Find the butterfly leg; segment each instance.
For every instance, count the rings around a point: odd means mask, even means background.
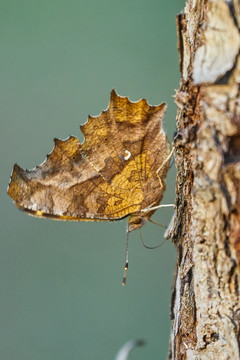
[[[153,207],[149,207],[141,210],[142,212],[146,212],[156,210],[163,207],[175,207],[175,204],[160,204],[162,205],[158,205]]]
[[[156,173],[160,184],[160,188],[164,187],[163,186],[163,184],[160,176],[159,175],[160,170],[164,167],[166,163],[170,160],[172,156],[174,151],[174,147],[173,147],[170,153],[163,162],[159,168],[158,168]]]

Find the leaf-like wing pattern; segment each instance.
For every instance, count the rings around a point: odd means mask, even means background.
[[[23,170],[17,164],[14,167],[8,192],[18,207],[33,215],[49,217],[66,220],[95,220],[104,221],[115,220],[130,215],[130,230],[142,226],[146,220],[154,212],[140,213],[146,207],[158,205],[162,198],[165,187],[164,179],[169,167],[169,161],[164,162],[170,152],[170,146],[162,127],[165,105],[151,106],[144,99],[137,102],[132,102],[126,97],[119,97],[113,89],[108,109],[96,117],[89,116],[88,121],[80,128],[86,140],[81,145],[78,139],[72,136],[65,140],[55,139],[55,147],[44,163],[32,170]]]

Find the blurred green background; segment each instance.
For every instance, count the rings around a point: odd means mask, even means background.
[[[141,338],[147,340],[147,345],[132,352],[130,359],[166,359],[170,327],[169,314],[170,295],[175,261],[175,249],[169,240],[161,249],[149,251],[142,247],[138,231],[131,233],[129,248],[129,268],[126,288],[121,285],[124,264],[126,233],[126,219],[112,223],[85,223],[57,222],[30,217],[18,210],[6,193],[12,167],[15,162],[27,169],[40,164],[52,149],[54,136],[63,139],[71,134],[81,138],[79,125],[85,122],[88,114],[97,115],[108,106],[111,88],[115,88],[120,95],[127,96],[134,101],[145,97],[152,106],[165,101],[169,104],[164,127],[171,141],[174,133],[176,109],[173,98],[179,79],[175,16],[184,6],[184,1],[152,0],[40,0],[1,0],[1,39],[1,93],[0,97],[1,125],[0,137],[1,157],[1,185],[0,302],[1,306],[0,337],[0,360],[58,360],[97,359],[112,360],[121,346],[131,338]],[[149,246],[162,242],[164,230],[149,223],[143,229],[144,240]],[[175,169],[173,165],[167,177],[167,189],[163,203],[174,202]],[[174,210],[161,209],[154,215],[154,219],[164,224],[169,223]]]

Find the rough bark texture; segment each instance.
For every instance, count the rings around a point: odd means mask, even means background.
[[[172,227],[169,232],[177,248],[178,258],[172,301],[172,330],[169,349],[169,359],[222,360],[240,358],[240,282],[240,116],[239,84],[240,80],[240,59],[239,55],[240,43],[239,31],[240,19],[240,4],[238,0],[229,1],[189,0],[186,4],[184,12],[177,16],[181,77],[180,87],[176,94],[176,102],[178,106],[177,125],[177,134],[174,141],[177,172],[176,197],[176,213]]]

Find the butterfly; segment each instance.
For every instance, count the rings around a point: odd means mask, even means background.
[[[150,106],[145,99],[133,103],[126,97],[121,97],[112,89],[109,108],[96,117],[89,116],[87,122],[80,127],[85,139],[81,144],[77,137],[71,136],[64,140],[54,139],[55,145],[52,151],[41,165],[31,170],[24,170],[15,163],[8,189],[8,194],[14,201],[17,207],[31,215],[61,220],[90,221],[113,221],[128,217],[128,223],[127,232],[141,228],[152,215],[161,202],[166,186],[164,180],[168,172],[171,152],[170,144],[163,129],[163,119],[166,107],[164,103],[157,106]]]

